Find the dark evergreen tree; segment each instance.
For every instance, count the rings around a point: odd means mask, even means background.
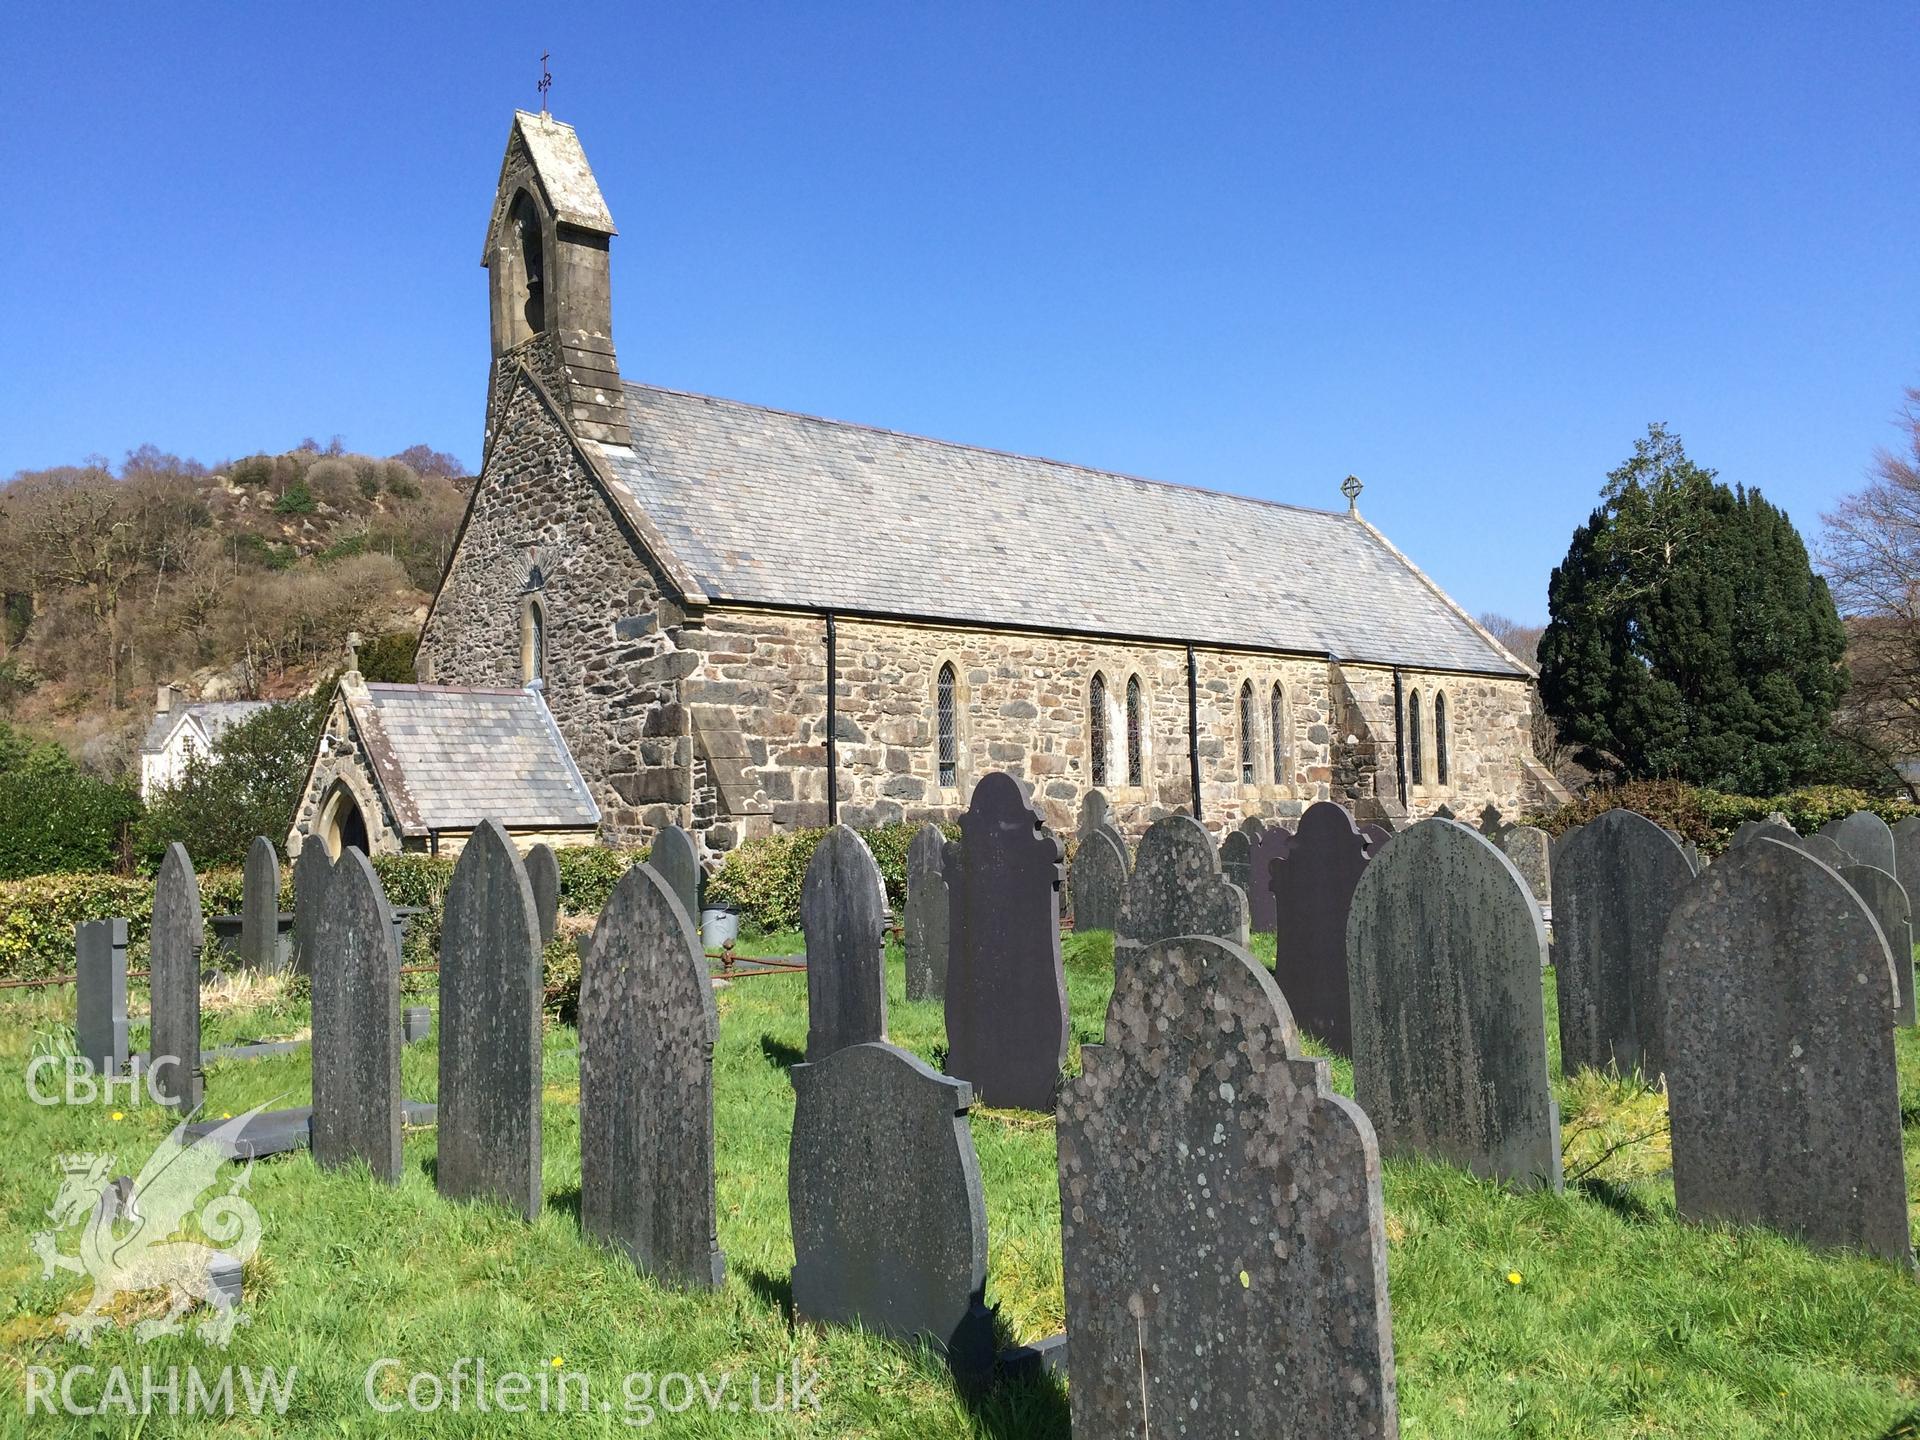
[[[1727,790],[1763,795],[1822,779],[1847,764],[1832,740],[1832,715],[1846,684],[1844,632],[1825,582],[1813,572],[1804,543],[1785,513],[1751,490],[1730,489],[1687,458],[1678,437],[1654,424],[1627,463],[1610,474],[1602,504],[1578,531],[1549,584],[1549,625],[1539,644],[1542,698],[1562,737],[1626,778],[1673,778]]]

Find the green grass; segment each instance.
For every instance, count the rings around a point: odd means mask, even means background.
[[[21,1433],[25,1365],[299,1367],[288,1415],[226,1421],[228,1434],[356,1434],[401,1423],[411,1432],[505,1436],[540,1430],[618,1434],[628,1372],[774,1373],[818,1367],[820,1412],[658,1415],[669,1435],[1066,1436],[1066,1400],[1056,1383],[1028,1383],[970,1407],[955,1395],[937,1361],[847,1329],[794,1328],[787,1319],[786,1147],[793,1105],[786,1071],[806,1040],[803,976],[743,977],[719,994],[720,1034],[715,1056],[719,1227],[729,1278],[718,1294],[679,1294],[651,1284],[578,1230],[578,1059],[572,1030],[551,1028],[545,1052],[545,1213],[530,1226],[490,1207],[444,1204],[432,1189],[433,1132],[408,1133],[405,1180],[394,1189],[293,1156],[256,1165],[249,1191],[267,1230],[246,1277],[248,1325],[222,1357],[190,1336],[137,1343],[125,1329],[105,1334],[84,1354],[57,1337],[51,1318],[87,1294],[71,1274],[44,1281],[27,1243],[55,1189],[55,1152],[112,1149],[133,1172],[170,1127],[166,1111],[29,1105],[22,1072],[30,1053],[59,1045],[70,1020],[71,991],[13,992],[0,1004],[0,1288],[0,1346],[15,1386],[3,1433]],[[1888,1437],[1920,1428],[1920,1286],[1881,1262],[1812,1253],[1777,1235],[1684,1227],[1674,1217],[1659,1098],[1628,1082],[1556,1079],[1572,1172],[1607,1156],[1564,1195],[1516,1196],[1442,1166],[1393,1160],[1384,1167],[1402,1430],[1408,1437]],[[1009,1340],[1040,1339],[1064,1323],[1051,1118],[979,1109],[971,1117],[990,1219],[989,1294]],[[379,1417],[362,1398],[368,1364],[382,1356],[401,1360],[401,1374],[447,1374],[461,1357],[482,1357],[491,1372],[544,1370],[557,1357],[615,1406],[609,1414],[522,1417],[473,1411]],[[308,1099],[305,1054],[214,1068],[207,1081],[210,1114]],[[1094,935],[1066,944],[1073,1047],[1098,1037],[1111,981],[1109,939]],[[939,1006],[905,1002],[898,951],[889,960],[890,1037],[932,1061],[945,1043]],[[305,1005],[286,1000],[271,1007],[208,1013],[207,1042],[301,1032]],[[1899,1047],[1910,1176],[1920,1176],[1920,1041],[1903,1032]],[[436,1098],[433,1040],[405,1052],[407,1094]],[[30,1434],[132,1433],[130,1422],[34,1417]],[[202,1420],[155,1415],[143,1435],[197,1432]],[[791,934],[740,947],[768,955],[798,949]],[[1351,1093],[1350,1067],[1334,1062],[1335,1085]]]

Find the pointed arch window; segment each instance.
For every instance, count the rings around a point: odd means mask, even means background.
[[[1095,672],[1089,687],[1089,744],[1091,783],[1097,787],[1108,784],[1107,688],[1103,673]]]
[[[957,787],[958,765],[957,701],[957,676],[953,664],[947,661],[939,670],[936,688],[937,732],[937,761],[938,783],[943,788]]]
[[[1424,784],[1425,776],[1421,701],[1418,689],[1409,692],[1407,703],[1407,714],[1409,769],[1410,779],[1413,784]]]
[[[1291,783],[1290,769],[1287,754],[1290,727],[1287,720],[1285,691],[1281,683],[1276,681],[1271,686],[1269,700],[1269,717],[1273,783],[1283,785]]]
[[[1437,691],[1433,699],[1435,736],[1434,751],[1438,784],[1444,786],[1450,784],[1450,746],[1448,704],[1444,692]]]
[[[1240,778],[1243,784],[1252,785],[1255,781],[1256,776],[1255,753],[1255,712],[1252,686],[1250,681],[1243,681],[1238,700]]]
[[[522,684],[531,686],[537,683],[544,687],[547,655],[547,630],[543,603],[537,596],[529,595],[523,604],[522,617]]]
[[[1144,712],[1141,682],[1137,674],[1127,681],[1125,707],[1127,772],[1129,785],[1137,787],[1144,784],[1143,734]]]

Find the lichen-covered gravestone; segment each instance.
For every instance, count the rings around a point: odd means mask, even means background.
[[[1892,827],[1895,844],[1895,875],[1911,900],[1920,893],[1920,816],[1912,816],[1902,820]]]
[[[813,1321],[855,1325],[904,1342],[929,1341],[945,1355],[957,1375],[973,1381],[986,1376],[994,1359],[993,1319],[984,1302],[988,1231],[981,1179],[966,1116],[972,1097],[968,1084],[938,1074],[916,1056],[888,1044],[868,1042],[792,1068],[796,1100],[789,1154],[788,1184],[794,1253],[792,1296],[796,1316]]]
[[[1224,838],[1219,848],[1219,863],[1224,876],[1244,892],[1251,893],[1251,858],[1252,840],[1244,829],[1235,829]]]
[[[1132,951],[1160,940],[1186,935],[1208,935],[1245,947],[1250,933],[1246,895],[1223,876],[1211,838],[1199,823],[1184,815],[1173,815],[1152,823],[1141,842],[1116,935],[1116,968],[1126,965]]]
[[[946,1072],[971,1083],[978,1102],[995,1107],[1051,1110],[1057,1078],[1067,1053],[1068,1015],[1059,936],[1061,845],[1045,831],[1041,819],[1014,777],[996,771],[981,778],[961,819],[962,841],[947,851],[951,941],[945,1011],[949,1050]]]
[[[1398,1433],[1379,1154],[1368,1118],[1356,1104],[1332,1092],[1325,1059],[1303,1059],[1291,1015],[1265,968],[1240,946],[1203,936],[1155,941],[1118,975],[1101,1044],[1082,1046],[1083,1074],[1062,1087],[1057,1119],[1062,1245],[1073,1434],[1080,1436],[1390,1437]]]
[[[1800,845],[1802,837],[1789,826],[1769,819],[1756,821],[1750,820],[1742,823],[1735,831],[1729,842],[1729,849],[1740,847],[1756,839],[1769,838],[1793,845]]]
[[[92,1064],[97,1074],[110,1075],[125,1069],[129,1059],[126,964],[129,922],[123,917],[82,922],[76,926],[76,1013],[75,1040],[77,1052]]]
[[[1659,965],[1660,950],[1669,916],[1695,875],[1681,848],[1655,822],[1628,810],[1614,808],[1585,825],[1559,851],[1553,874],[1556,982],[1563,1072],[1609,1069],[1655,1082],[1666,1065]]]
[[[278,855],[271,840],[258,835],[251,843],[244,863],[241,915],[240,956],[242,965],[260,974],[274,973],[279,969],[280,871]]]
[[[907,863],[907,894],[904,917],[905,993],[908,1000],[939,999],[944,995],[948,964],[949,901],[944,867],[947,842],[939,826],[929,823],[918,829],[909,848]]]
[[[1551,839],[1544,830],[1533,826],[1503,826],[1491,837],[1496,845],[1512,862],[1538,903],[1551,903]]]
[[[551,846],[541,843],[533,846],[525,856],[525,864],[534,896],[540,937],[543,945],[551,942],[557,932],[559,905],[560,876],[557,856]]]
[[[1793,847],[1758,839],[1730,851],[1691,885],[1670,919],[1662,951],[1673,1167],[1677,1211],[1683,1220],[1768,1225],[1820,1246],[1854,1248],[1912,1265],[1894,1031],[1897,988],[1885,940],[1859,896],[1839,876]]]
[[[455,866],[446,895],[442,933],[437,1189],[446,1199],[491,1199],[530,1219],[541,1208],[542,966],[535,901],[524,865],[500,822],[487,819],[474,829]]]
[[[1797,847],[1820,862],[1837,871],[1856,862],[1851,855],[1829,836],[1817,833],[1797,839]]]
[[[1834,841],[1850,858],[1853,863],[1875,867],[1892,876],[1897,870],[1896,844],[1891,827],[1876,813],[1862,810],[1828,823],[1818,833]]]
[[[807,1060],[821,1060],[843,1047],[886,1039],[886,997],[884,955],[884,888],[878,867],[864,841],[849,826],[837,825],[826,832],[815,849],[804,878],[801,897],[801,920],[806,942],[808,1023]]]
[[[1297,1023],[1340,1055],[1351,1053],[1351,1007],[1346,952],[1346,930],[1353,894],[1368,864],[1366,841],[1347,810],[1332,802],[1316,802],[1304,812],[1286,858],[1273,863],[1271,882],[1277,910],[1275,978]]]
[[[293,865],[294,910],[292,971],[298,974],[312,974],[317,954],[315,932],[321,907],[335,864],[323,841],[316,836],[308,835]]]
[[[1246,895],[1250,929],[1255,933],[1272,933],[1276,922],[1275,902],[1270,886],[1273,862],[1285,858],[1293,841],[1293,832],[1277,824],[1263,829],[1250,845],[1249,862],[1249,884]]]
[[[647,863],[671,886],[682,905],[697,926],[700,914],[700,890],[702,874],[697,848],[691,836],[678,825],[668,825],[658,832],[650,849]]]
[[[712,1066],[717,1021],[709,976],[691,918],[668,883],[648,864],[623,874],[602,912],[583,958],[580,1004],[581,1222],[585,1230],[625,1253],[641,1270],[681,1285],[708,1287],[722,1283],[725,1259],[717,1244]]]
[[[1421,1153],[1521,1188],[1562,1186],[1558,1114],[1548,1085],[1541,979],[1547,941],[1538,906],[1509,860],[1475,831],[1457,822],[1432,819],[1403,831],[1367,869],[1355,892],[1347,933],[1356,1097],[1389,1154]]]
[[[167,847],[156,881],[150,933],[150,986],[151,1008],[149,1058],[152,1090],[162,1103],[187,1111],[201,1103],[204,1079],[200,1066],[200,963],[206,937],[198,881],[185,848],[176,842]]]
[[[1898,995],[1896,1024],[1911,1027],[1916,1023],[1915,982],[1912,954],[1912,920],[1910,899],[1906,891],[1892,875],[1873,865],[1855,864],[1839,869],[1840,877],[1858,894],[1880,927],[1887,944],[1896,980]]]
[[[1082,837],[1071,868],[1074,931],[1115,931],[1128,880],[1126,856],[1121,845],[1103,826]]]
[[[311,1146],[316,1163],[331,1168],[364,1160],[376,1180],[398,1182],[402,1161],[402,1120],[399,958],[391,912],[379,882],[365,855],[349,848],[337,864],[320,908],[315,940],[326,960],[312,975],[312,1095]]]

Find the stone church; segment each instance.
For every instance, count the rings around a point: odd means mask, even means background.
[[[419,676],[441,696],[523,689],[542,696],[610,843],[638,843],[669,821],[694,829],[716,853],[769,829],[955,817],[980,774],[1003,769],[1027,780],[1051,825],[1068,834],[1083,795],[1099,787],[1126,830],[1184,809],[1221,834],[1249,814],[1284,818],[1325,797],[1392,826],[1439,808],[1473,814],[1490,800],[1510,815],[1558,789],[1530,750],[1533,675],[1357,512],[1273,503],[623,380],[611,325],[611,214],[573,129],[547,115],[515,113],[484,242],[493,336],[483,464],[469,509],[419,642]]]

